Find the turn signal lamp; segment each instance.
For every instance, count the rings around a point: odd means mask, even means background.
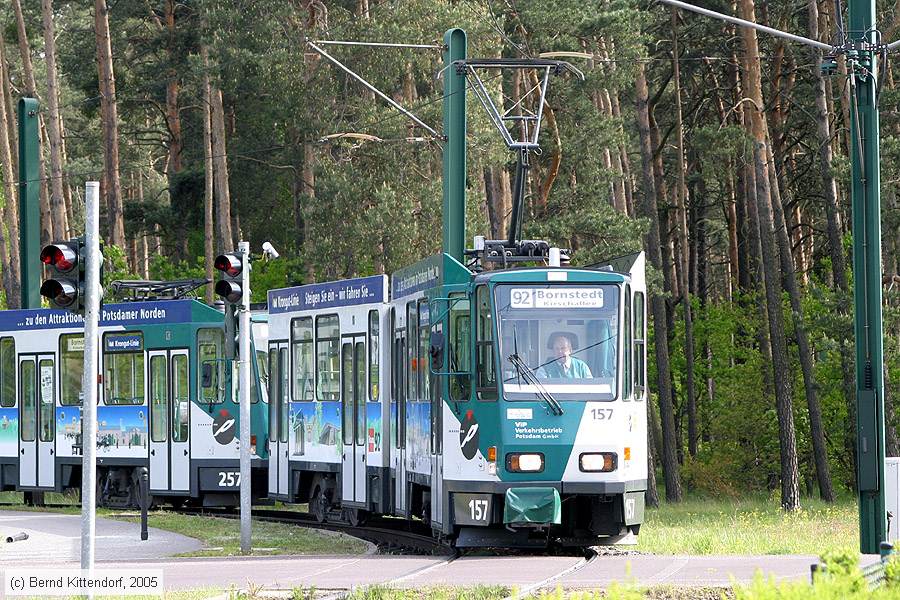
[[[494,462],[496,461],[497,451],[496,446],[492,446],[488,448],[487,455],[487,460],[490,462]]]

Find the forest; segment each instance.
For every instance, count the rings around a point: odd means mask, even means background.
[[[852,92],[843,55],[827,70],[822,51],[645,0],[553,0],[92,0],[10,0],[0,15],[0,194],[0,278],[5,308],[19,303],[17,101],[23,95],[39,98],[41,127],[40,213],[42,243],[82,234],[85,181],[100,181],[108,279],[212,277],[212,256],[248,239],[255,250],[270,240],[283,256],[253,270],[254,301],[264,301],[266,289],[392,271],[440,250],[442,142],[312,50],[308,41],[336,40],[422,45],[418,47],[329,46],[329,52],[438,131],[442,120],[441,41],[448,27],[467,30],[469,57],[489,58],[563,56],[586,77],[554,76],[543,111],[540,155],[534,157],[527,177],[523,235],[572,249],[574,266],[646,249],[652,293],[649,367],[651,390],[651,501],[679,502],[686,494],[717,497],[766,494],[791,511],[813,496],[832,502],[855,486],[855,380],[851,259],[850,162]],[[890,57],[881,65],[882,229],[887,455],[899,453],[892,400],[900,377],[900,198],[900,101]],[[467,236],[505,237],[510,217],[515,161],[470,90],[468,101]],[[699,5],[835,45],[845,38],[846,9],[840,0],[694,0]],[[533,72],[494,72],[483,79],[489,92],[505,110],[535,110]],[[900,38],[900,2],[878,1],[878,21],[884,41]]]

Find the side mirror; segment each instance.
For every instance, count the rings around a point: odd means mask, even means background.
[[[430,339],[430,347],[429,351],[432,361],[432,370],[438,371],[443,369],[444,336],[441,331],[432,331]]]
[[[213,383],[213,365],[209,362],[205,362],[202,364],[201,379],[201,387],[206,388],[212,387]]]

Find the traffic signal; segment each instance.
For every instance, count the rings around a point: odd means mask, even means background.
[[[49,299],[50,305],[55,308],[66,309],[74,312],[83,314],[85,306],[84,300],[85,282],[85,250],[83,238],[78,238],[63,242],[58,242],[45,246],[42,250],[40,256],[42,263],[47,266],[50,278],[43,281],[40,290],[40,294]]]
[[[216,257],[214,263],[214,268],[222,273],[222,277],[216,284],[214,289],[216,294],[222,297],[226,304],[235,305],[240,303],[244,292],[242,285],[242,274],[245,268],[243,255],[236,253],[227,253]]]

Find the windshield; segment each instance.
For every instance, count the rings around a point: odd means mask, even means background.
[[[503,393],[506,400],[537,400],[543,388],[558,400],[612,400],[616,397],[617,349],[619,288],[615,285],[505,284],[496,286],[495,295],[498,317]]]

